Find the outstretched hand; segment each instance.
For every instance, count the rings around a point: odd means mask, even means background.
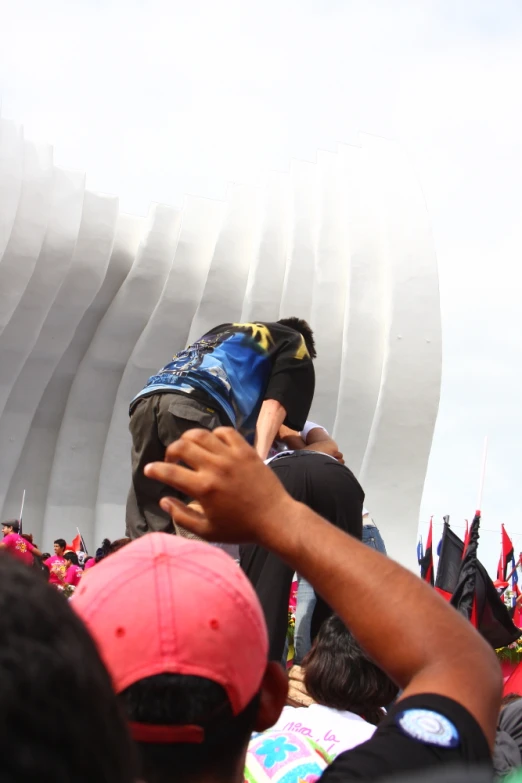
[[[193,498],[201,504],[204,513],[173,498],[162,498],[160,505],[176,523],[207,540],[231,543],[261,542],[281,525],[289,505],[294,503],[272,471],[264,465],[255,452],[234,429],[221,427],[211,432],[203,429],[190,429],[166,449],[165,462],[151,463],[145,467],[145,476],[171,486]]]

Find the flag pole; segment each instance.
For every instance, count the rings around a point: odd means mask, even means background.
[[[485,479],[488,445],[488,437],[486,436],[484,440],[481,471],[479,489],[476,509],[476,516],[481,516],[483,494]]]
[[[26,491],[24,488],[23,493],[22,501],[19,519],[19,527],[20,535],[22,532],[22,523],[24,506],[25,502]]]
[[[521,563],[522,558],[522,554],[521,553],[518,560],[510,573],[506,577],[505,581],[508,582]]]
[[[88,550],[87,550],[85,542],[81,533],[78,527],[77,528],[77,532],[80,537],[83,551],[84,551],[87,556],[88,554]]]

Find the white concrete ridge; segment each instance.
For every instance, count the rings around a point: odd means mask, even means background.
[[[20,126],[0,119],[0,506],[3,518],[17,516],[24,487],[27,491],[23,525],[47,551],[56,537],[73,538],[79,526],[91,550],[104,538],[124,535],[124,508],[130,477],[128,404],[150,376],[189,342],[220,322],[267,320],[293,315],[309,319],[315,331],[318,352],[316,396],[310,417],[333,431],[351,468],[362,481],[371,513],[380,527],[391,555],[410,566],[414,563],[418,515],[439,401],[441,366],[441,332],[437,266],[424,199],[408,161],[394,142],[362,135],[361,146],[341,145],[337,153],[318,152],[317,163],[292,161],[288,173],[268,172],[261,187],[231,184],[224,202],[188,196],[182,210],[154,204],[147,219],[120,214],[117,198],[85,191],[85,176],[54,167],[51,147],[26,141]]]

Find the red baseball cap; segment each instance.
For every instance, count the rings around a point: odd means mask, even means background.
[[[263,612],[251,584],[232,558],[221,550],[206,543],[161,533],[150,533],[136,540],[99,563],[84,576],[71,603],[90,631],[111,676],[116,694],[146,677],[167,673],[196,676],[210,680],[222,686],[226,692],[234,715],[243,711],[260,688],[268,658],[268,637]],[[203,728],[191,726],[154,726],[143,724],[130,724],[134,739],[149,742],[203,742]]]

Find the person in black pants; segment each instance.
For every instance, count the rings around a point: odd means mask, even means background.
[[[290,495],[307,506],[340,529],[361,541],[362,535],[362,514],[364,495],[362,488],[351,471],[331,456],[317,452],[302,450],[287,453],[283,452],[270,462],[270,466]],[[282,660],[288,624],[288,601],[294,570],[278,557],[259,546],[249,544],[240,546],[240,565],[255,589],[264,611],[269,635],[269,656],[271,660]],[[323,621],[333,613],[330,608],[318,594],[312,621],[312,639],[316,635]]]

